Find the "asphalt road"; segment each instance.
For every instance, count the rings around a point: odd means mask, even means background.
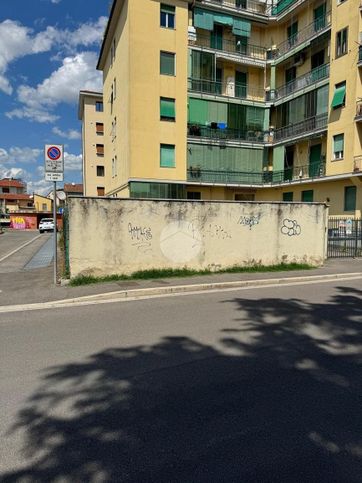
[[[74,308],[7,314],[0,314],[1,411],[0,418],[2,482],[263,482],[362,482],[361,352],[362,344],[362,281],[355,281],[247,290],[212,294],[203,294]]]
[[[12,274],[20,272],[51,236],[51,234],[44,234],[40,236],[38,231],[15,231],[8,231],[1,235],[0,236],[0,274]],[[15,252],[11,256],[11,252]]]

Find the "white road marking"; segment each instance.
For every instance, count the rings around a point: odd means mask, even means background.
[[[4,257],[0,258],[0,262],[1,262],[13,255],[33,242],[37,239],[41,237],[43,235],[37,235],[37,236],[22,245],[6,255]]]
[[[87,306],[114,303],[170,297],[185,296],[216,293],[221,293],[233,291],[237,291],[255,289],[272,288],[289,286],[308,285],[312,284],[341,282],[362,279],[362,273],[357,273],[353,274],[336,274],[334,280],[331,275],[326,279],[296,281],[296,276],[291,283],[272,282],[273,280],[266,284],[261,285],[249,283],[250,282],[258,282],[257,280],[249,281],[247,285],[242,287],[217,288],[193,291],[190,285],[190,291],[184,291],[172,293],[168,292],[146,295],[132,295],[132,292],[142,291],[136,290],[125,291],[117,297],[96,300],[95,298],[81,297],[77,299],[71,299],[56,301],[30,304],[6,306],[0,307],[0,313],[6,313],[26,311],[43,310]],[[176,289],[180,287],[168,287],[168,291],[172,288]],[[148,290],[156,290],[154,289],[145,289]],[[100,295],[105,296],[106,294]]]

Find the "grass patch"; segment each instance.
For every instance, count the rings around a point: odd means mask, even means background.
[[[134,272],[133,274],[129,275],[114,274],[100,277],[83,275],[72,278],[70,281],[70,286],[79,286],[97,283],[132,280],[145,280],[176,277],[186,277],[208,275],[212,274],[233,273],[246,273],[269,272],[275,272],[301,270],[309,270],[316,267],[306,264],[300,264],[296,263],[286,264],[280,264],[268,266],[259,265],[243,267],[237,266],[227,268],[218,270],[192,270],[184,268],[185,269],[153,269]]]

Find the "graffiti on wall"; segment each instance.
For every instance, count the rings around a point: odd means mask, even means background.
[[[284,218],[283,223],[281,229],[281,233],[288,236],[299,236],[301,233],[301,227],[298,223],[297,220],[285,219]]]
[[[36,223],[36,218],[23,216],[19,215],[21,216],[11,216],[10,219],[10,228],[17,230],[35,229],[37,228]]]

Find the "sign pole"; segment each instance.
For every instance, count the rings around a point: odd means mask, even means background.
[[[56,207],[57,202],[56,183],[54,180],[53,204],[53,209],[54,229],[54,237],[53,235],[54,243],[54,284],[57,285],[57,205]]]
[[[64,145],[54,145],[45,145],[44,153],[45,165],[45,180],[54,182],[53,205],[54,234],[54,283],[56,286],[58,281],[57,272],[57,209],[57,201],[56,182],[64,180]]]

